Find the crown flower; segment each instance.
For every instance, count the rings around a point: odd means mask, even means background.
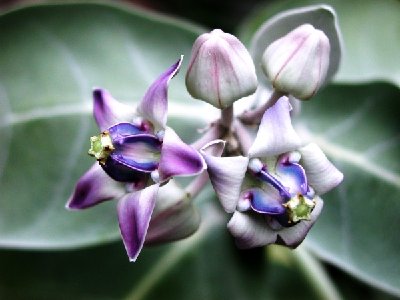
[[[125,247],[130,260],[135,261],[143,246],[153,211],[155,207],[159,188],[166,183],[174,176],[185,176],[198,174],[203,171],[204,167],[203,159],[195,149],[184,143],[172,129],[166,126],[168,101],[167,99],[168,83],[177,73],[181,65],[182,58],[169,68],[149,87],[136,112],[128,106],[117,101],[106,90],[98,89],[93,90],[94,108],[94,117],[102,133],[90,138],[91,146],[88,153],[98,161],[79,180],[66,206],[69,209],[84,209],[95,205],[106,200],[119,199],[117,209],[120,230]],[[152,230],[152,241],[156,235],[161,240],[159,230]]]

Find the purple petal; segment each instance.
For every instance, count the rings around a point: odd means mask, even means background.
[[[206,167],[203,159],[199,152],[192,147],[184,143],[171,128],[167,127],[165,133],[161,152],[161,156],[158,170],[160,175],[160,180],[164,181],[174,176],[186,176],[199,174]]]
[[[136,134],[145,133],[145,132],[141,130],[142,129],[130,123],[118,123],[108,129],[110,135],[113,141],[127,136],[136,135]]]
[[[314,190],[316,194],[321,195],[327,192],[338,185],[343,179],[343,175],[327,158],[320,148],[316,144],[312,143],[298,149],[301,154],[301,163],[305,170],[308,179],[308,183]]]
[[[274,105],[266,110],[262,120],[255,140],[249,151],[249,157],[269,157],[278,155],[297,149],[301,144],[301,140],[292,127],[290,113],[291,107],[287,97],[281,97]]]
[[[66,208],[71,209],[82,209],[90,207],[104,201],[119,198],[125,194],[125,190],[123,184],[117,182],[111,179],[101,168],[98,163],[95,163],[79,180],[72,195],[69,199],[66,205]]]
[[[265,214],[272,215],[283,214],[286,210],[282,203],[282,199],[279,194],[280,193],[274,192],[266,192],[259,188],[252,188],[244,191],[245,196],[250,199],[251,206],[254,211]]]
[[[161,142],[154,135],[144,134],[139,134],[137,135],[127,136],[119,139],[113,142],[115,149],[110,155],[109,159],[117,161],[117,162],[135,170],[145,172],[150,172],[157,169],[161,151]]]
[[[143,246],[151,217],[155,205],[157,192],[159,188],[158,184],[155,184],[137,192],[126,194],[118,203],[118,208],[117,206],[119,225],[123,241],[130,261],[135,261]]]
[[[294,248],[298,246],[302,242],[321,212],[323,205],[323,201],[316,197],[316,205],[311,215],[311,220],[304,220],[291,227],[286,228],[282,227],[278,224],[273,228],[269,224],[263,215],[247,213],[235,212],[227,226],[232,235],[235,237],[238,247],[244,249],[268,245],[271,244],[282,244],[289,247]]]
[[[157,131],[165,128],[167,119],[168,99],[167,97],[168,93],[168,86],[169,82],[178,72],[182,62],[183,55],[179,60],[158,77],[156,81],[149,87],[144,97],[139,105],[138,109],[141,115],[146,119],[152,122],[155,127],[156,132]]]
[[[113,179],[120,182],[131,183],[134,190],[139,190],[145,187],[147,183],[150,178],[150,173],[146,173],[142,171],[139,171],[123,164],[109,157],[104,165],[100,165],[106,173]]]
[[[107,90],[97,88],[93,90],[94,109],[93,113],[96,121],[101,131],[103,131],[114,125],[118,123],[125,122],[129,122],[133,118],[134,114],[134,109],[129,106],[119,102],[120,101],[115,100]]]
[[[287,161],[287,154],[286,156],[281,157],[277,163],[276,168],[276,172],[279,177],[279,179],[283,185],[287,188],[292,196],[299,194],[306,195],[308,190],[307,178],[304,170],[302,166],[297,163]]]
[[[212,184],[215,191],[216,192],[221,203],[226,212],[231,213],[235,211],[239,199],[241,187],[248,165],[248,158],[243,156],[229,157],[219,157],[222,153],[224,142],[223,140],[217,140],[206,145],[201,151],[207,165],[207,170]]]
[[[149,226],[145,242],[146,245],[163,243],[177,240],[185,238],[194,233],[198,228],[200,224],[200,216],[189,196],[186,191],[179,187],[175,181],[172,178],[168,183],[162,186],[157,194],[156,203]]]

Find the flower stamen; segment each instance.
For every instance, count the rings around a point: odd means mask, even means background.
[[[100,134],[101,135],[93,136],[90,139],[91,146],[88,152],[89,155],[94,157],[98,160],[100,164],[104,165],[108,157],[115,148],[112,142],[112,140],[108,131],[105,131]]]
[[[283,204],[282,204],[286,209],[288,213],[289,218],[289,222],[297,222],[301,220],[311,220],[311,213],[314,208],[316,204],[315,200],[313,199],[309,199],[300,194],[298,194],[290,199],[289,201]]]

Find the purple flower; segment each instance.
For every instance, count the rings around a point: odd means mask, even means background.
[[[79,180],[66,206],[69,209],[82,209],[90,207],[107,200],[119,199],[117,208],[120,230],[125,247],[130,260],[135,261],[144,243],[160,185],[165,183],[174,176],[183,176],[199,174],[204,168],[204,161],[197,151],[183,142],[171,128],[166,127],[168,102],[167,98],[168,84],[171,78],[175,76],[181,65],[182,58],[169,68],[150,86],[136,111],[114,99],[108,92],[102,89],[95,89],[93,93],[94,103],[94,117],[101,131],[100,135],[91,138],[91,147],[88,153],[98,160]]]
[[[224,147],[224,141],[218,140],[210,143],[202,149],[202,153],[208,166],[208,171],[211,181],[224,209],[233,215],[228,224],[228,228],[236,240],[239,247],[248,248],[277,243],[293,248],[301,243],[321,212],[323,204],[322,200],[319,196],[325,193],[339,184],[343,178],[343,174],[333,166],[316,144],[309,144],[302,147],[300,139],[292,126],[290,116],[290,105],[287,97],[282,97],[264,113],[257,135],[246,156],[226,157],[220,157]]]

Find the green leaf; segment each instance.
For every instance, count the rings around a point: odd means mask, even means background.
[[[106,87],[116,98],[132,105],[138,103],[153,80],[179,58],[181,54],[185,54],[187,63],[193,42],[201,30],[189,24],[119,6],[100,4],[72,4],[68,5],[44,5],[22,8],[0,16],[0,137],[0,246],[14,248],[68,248],[114,240],[119,237],[114,200],[85,211],[70,212],[63,208],[77,180],[94,161],[86,154],[89,147],[89,136],[99,134],[92,117],[91,91],[94,86]],[[183,74],[179,74],[171,81],[170,96],[171,102],[170,106],[171,122],[188,142],[195,137],[182,122],[182,116],[189,118],[201,112],[201,102],[191,101],[185,89]],[[199,123],[191,122],[189,128],[198,127]]]
[[[384,84],[369,84],[371,85],[348,86],[334,85],[320,92],[312,102],[304,104],[296,126],[305,138],[317,143],[344,174],[344,180],[338,188],[322,197],[325,203],[323,212],[306,241],[307,246],[324,259],[338,266],[370,284],[383,289],[396,295],[400,295],[400,270],[395,263],[400,259],[400,241],[397,230],[400,208],[399,196],[400,192],[400,125],[398,118],[400,90],[392,85]]]
[[[376,80],[384,80],[400,86],[400,62],[397,49],[400,47],[400,36],[399,32],[400,28],[400,2],[396,0],[383,0],[379,1],[371,0],[358,0],[354,1],[338,0],[327,0],[323,2],[332,6],[337,13],[340,27],[343,34],[344,46],[343,60],[335,81],[341,83],[358,83]],[[321,2],[317,0],[285,0],[283,1],[275,1],[260,8],[250,17],[243,23],[239,31],[239,35],[244,41],[248,43],[254,33],[263,23],[267,19],[284,10],[310,5],[320,4]]]
[[[6,299],[159,299],[162,294],[162,299],[257,299],[318,299],[316,292],[302,272],[288,250],[278,247],[265,252],[263,248],[241,251],[237,249],[225,226],[226,220],[220,215],[221,211],[209,204],[204,206],[202,227],[195,235],[186,240],[167,245],[143,249],[139,261],[133,264],[129,263],[121,243],[76,251],[62,252],[30,252],[0,251],[0,278],[0,297]],[[202,196],[209,197],[210,190]]]

